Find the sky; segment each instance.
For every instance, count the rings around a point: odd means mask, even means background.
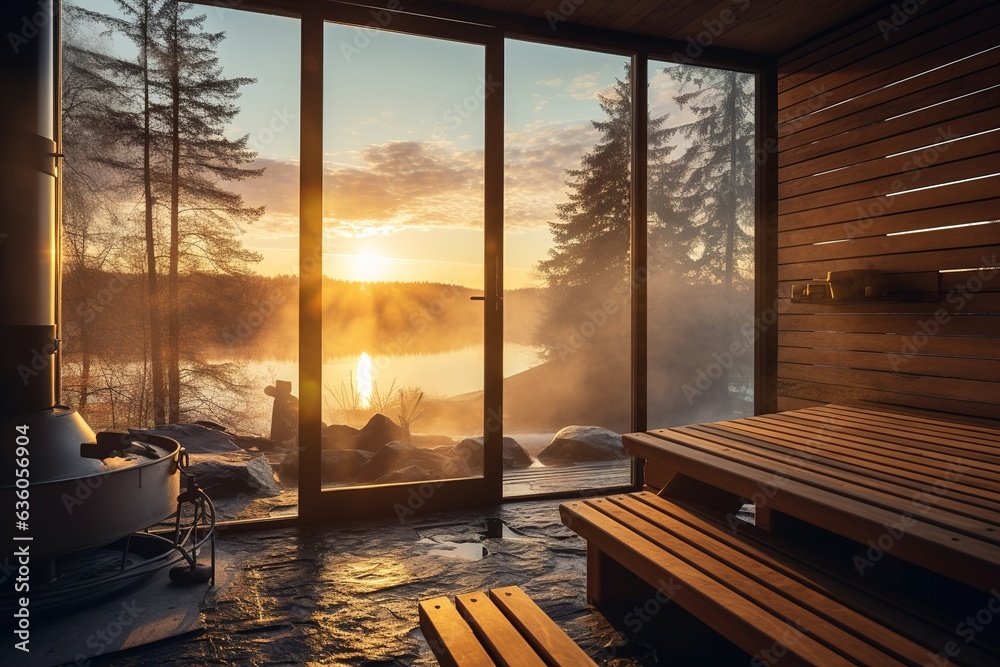
[[[477,45],[327,23],[324,36],[324,273],[333,277],[354,280],[436,281],[481,288],[483,277],[483,166],[484,100],[493,86],[484,77],[484,48]],[[566,200],[566,170],[578,168],[581,156],[600,138],[590,121],[603,119],[597,96],[612,94],[614,79],[625,76],[625,57],[507,39],[505,46],[505,287],[509,289],[537,284],[534,269],[552,243],[547,223],[557,219],[556,206]],[[242,89],[239,114],[227,133],[232,137],[248,135],[264,176],[231,186],[251,205],[266,205],[265,215],[245,229],[244,245],[263,255],[255,270],[265,274],[298,272],[299,26],[298,20],[211,6],[199,6],[193,11],[206,14],[206,30],[226,32],[218,51],[225,77],[254,77],[257,82]],[[651,68],[650,107],[685,120],[670,100],[673,91],[661,69]],[[104,12],[115,11],[111,0],[78,0],[77,5]],[[115,39],[113,48],[123,51],[129,47]]]

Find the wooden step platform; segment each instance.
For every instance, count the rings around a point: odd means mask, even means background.
[[[561,521],[588,541],[588,595],[595,604],[621,599],[623,592],[634,591],[635,576],[747,651],[758,664],[771,664],[779,658],[782,665],[998,665],[1000,658],[997,648],[965,641],[944,620],[889,591],[877,590],[850,573],[839,574],[812,567],[809,558],[774,536],[747,526],[737,531],[691,508],[683,507],[651,493],[645,492],[561,504]]]
[[[587,667],[596,665],[519,587],[513,586],[455,596],[455,605],[445,596],[419,602],[420,627],[439,663],[447,667],[474,667],[496,665],[516,667]]]

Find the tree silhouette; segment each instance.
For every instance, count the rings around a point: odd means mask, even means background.
[[[141,200],[146,294],[141,305],[149,324],[145,361],[150,362],[151,416],[153,423],[178,422],[182,417],[182,391],[198,395],[191,408],[215,403],[202,388],[206,383],[230,391],[234,385],[232,366],[207,364],[190,349],[182,370],[182,329],[186,314],[180,279],[181,274],[242,273],[261,256],[242,247],[242,225],[258,219],[264,207],[246,207],[240,195],[226,189],[225,183],[261,175],[263,170],[245,168],[257,155],[248,148],[249,135],[236,139],[227,138],[225,130],[240,110],[235,104],[241,87],[254,83],[250,78],[224,78],[216,51],[225,34],[204,31],[205,15],[189,16],[193,6],[169,0],[115,0],[119,14],[106,14],[70,6],[71,16],[127,39],[137,49],[133,57],[123,57],[80,43],[67,43],[67,70],[80,82],[78,95],[65,101],[85,99],[88,104],[69,110],[92,135],[101,134],[107,142],[79,151],[80,165],[69,188],[71,192],[88,178],[86,164],[111,168],[125,177],[116,214],[126,208],[121,202]],[[67,202],[74,207],[68,218],[82,224],[82,214],[91,204],[85,195]],[[71,227],[71,231],[87,234],[86,226]]]
[[[696,120],[664,130],[666,137],[675,141],[682,139],[691,143],[674,159],[671,167],[678,178],[673,184],[673,200],[692,226],[696,236],[699,256],[696,262],[700,278],[730,288],[747,288],[752,282],[754,199],[754,76],[732,71],[678,64],[663,71],[681,86],[674,100],[681,109],[687,109],[694,113]]]
[[[225,33],[209,33],[204,30],[205,15],[187,16],[192,6],[172,3],[165,13],[160,57],[165,77],[163,120],[169,142],[170,164],[167,179],[170,223],[167,283],[168,297],[167,351],[168,385],[168,421],[175,423],[181,419],[181,328],[182,312],[179,294],[179,275],[182,259],[188,270],[206,269],[228,273],[245,271],[246,265],[260,261],[259,254],[246,250],[239,239],[243,231],[239,224],[256,221],[264,211],[263,207],[245,207],[241,196],[225,188],[224,183],[260,176],[264,170],[245,168],[257,155],[248,148],[249,134],[235,140],[225,137],[225,129],[240,111],[234,103],[241,87],[254,83],[254,78],[224,78],[216,51]],[[203,367],[197,372],[203,376],[211,370]]]

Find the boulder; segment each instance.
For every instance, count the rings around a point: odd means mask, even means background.
[[[213,454],[240,451],[240,447],[235,444],[229,435],[222,431],[197,424],[167,424],[144,430],[137,430],[136,432],[162,436],[174,439],[180,443],[189,454]]]
[[[277,496],[281,490],[271,467],[263,456],[252,456],[243,452],[216,454],[196,454],[191,456],[191,464],[185,470],[194,475],[197,483],[213,500],[247,494],[255,496]]]
[[[565,427],[555,434],[551,443],[537,454],[538,460],[547,465],[556,465],[580,462],[605,461],[624,459],[628,456],[623,447],[620,434],[600,427],[575,425]]]
[[[323,450],[337,448],[354,448],[353,441],[361,432],[360,430],[347,425],[333,424],[322,429],[322,446]]]
[[[433,449],[446,446],[450,447],[455,445],[456,441],[450,437],[443,435],[421,434],[412,434],[410,437],[410,442],[415,445],[426,448]]]
[[[452,452],[455,457],[467,463],[476,474],[482,474],[483,456],[483,437],[465,439],[455,446]],[[505,436],[502,440],[504,468],[515,469],[529,467],[533,462],[531,457],[515,439]]]
[[[322,483],[341,482],[348,482],[354,479],[374,454],[364,450],[354,449],[327,450],[321,453],[322,461]]]
[[[458,462],[451,456],[442,454],[407,443],[395,441],[386,444],[380,448],[368,462],[363,465],[359,473],[354,479],[354,483],[374,483],[391,473],[396,473],[411,467],[416,467],[429,474],[425,479],[436,479],[461,476],[463,472],[467,471],[468,467]],[[407,475],[416,474],[411,471]]]
[[[381,414],[375,414],[355,437],[351,438],[346,446],[355,449],[361,449],[376,453],[382,446],[392,442],[409,443],[409,435],[389,418]]]
[[[321,451],[321,478],[323,483],[341,483],[351,481],[374,454],[365,450],[345,449],[333,449]],[[299,453],[297,449],[288,453],[278,466],[279,473],[290,477],[298,477]]]

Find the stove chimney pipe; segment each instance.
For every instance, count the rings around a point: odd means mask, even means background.
[[[0,7],[0,65],[0,416],[52,409],[59,399],[56,395],[57,313],[57,248],[56,197],[57,152],[56,63],[59,0],[9,0]]]

